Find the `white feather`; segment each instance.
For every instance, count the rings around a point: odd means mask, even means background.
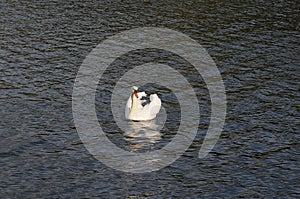
[[[161,101],[157,95],[158,94],[154,94],[150,95],[150,103],[145,105],[146,106],[141,105],[146,101],[141,99],[143,98],[141,97],[147,96],[145,92],[139,92],[138,94],[138,98],[133,94],[131,95],[127,101],[127,103],[125,109],[125,118],[130,120],[141,121],[150,120],[154,119],[159,112],[161,107]],[[135,86],[133,90],[137,90],[136,88]]]

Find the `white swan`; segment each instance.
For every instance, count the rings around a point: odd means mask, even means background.
[[[148,95],[144,92],[137,92],[138,88],[139,87],[134,86],[133,88],[133,92],[129,98],[126,105],[125,110],[125,115],[126,119],[137,121],[141,121],[150,120],[154,119],[159,112],[161,107],[161,101],[157,95],[158,94],[154,94],[150,95],[150,103],[147,104],[143,106],[143,104],[148,100],[143,100],[142,98],[147,96]]]

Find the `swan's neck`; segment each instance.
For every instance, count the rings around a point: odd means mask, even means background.
[[[138,109],[140,108],[141,104],[139,103],[139,99],[135,97],[134,93],[132,96],[132,104],[131,108],[130,117],[134,117],[137,116],[139,110]]]

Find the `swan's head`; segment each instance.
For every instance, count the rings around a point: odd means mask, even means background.
[[[139,99],[138,92],[138,87],[134,86],[132,88],[133,93],[137,99],[138,97]]]

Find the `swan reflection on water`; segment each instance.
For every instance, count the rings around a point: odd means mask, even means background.
[[[160,127],[154,122],[156,121],[150,121],[136,122],[130,121],[131,130],[127,131],[124,135],[124,139],[129,142],[130,142],[130,146],[129,148],[133,151],[135,151],[139,149],[151,147],[151,145],[153,145],[161,139],[161,135],[158,129]]]
[[[155,144],[161,140],[161,135],[160,131],[163,127],[166,120],[166,113],[164,109],[162,108],[156,119],[148,121],[138,121],[140,122],[132,121],[128,121],[128,125],[126,130],[124,134],[124,139],[129,142],[129,149],[130,151],[134,151],[146,149],[151,149]]]

